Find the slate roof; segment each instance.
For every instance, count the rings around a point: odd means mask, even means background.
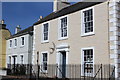
[[[104,1],[105,1],[107,0],[103,0],[102,2],[79,2],[70,6],[64,8],[58,11],[54,12],[53,12],[39,21],[38,21],[35,23],[33,24],[35,25],[48,21],[62,16],[75,12],[81,10],[85,8],[90,7],[94,5],[102,3]]]
[[[68,14],[73,13],[77,11],[81,10],[88,7],[94,6],[94,5],[102,3],[103,2],[78,2],[78,3],[71,5],[60,10],[55,12],[53,12],[39,21],[38,21],[32,25],[36,25],[50,20],[63,16]],[[25,29],[21,31],[16,34],[13,35],[9,38],[7,39],[9,39],[20,36],[30,33],[33,31],[33,26],[30,27]],[[105,1],[107,0],[102,0]]]
[[[15,34],[8,38],[9,39],[10,39],[21,36],[27,34],[33,34],[33,26],[31,26],[27,28],[23,30],[22,30],[16,34]]]

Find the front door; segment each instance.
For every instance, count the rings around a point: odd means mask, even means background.
[[[65,51],[61,51],[60,54],[59,58],[60,56],[59,63],[59,75],[62,77],[60,78],[65,78],[66,76],[66,52]]]
[[[13,73],[17,72],[16,71],[16,57],[18,56],[13,56]]]

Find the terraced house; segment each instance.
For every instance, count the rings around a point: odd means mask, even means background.
[[[6,39],[11,36],[11,35],[10,31],[6,28],[6,23],[5,25],[4,20],[2,20],[0,24],[0,73],[1,75],[5,75],[6,73],[4,69],[6,68],[6,46],[7,48],[6,43]]]
[[[119,28],[120,20],[120,4],[118,1],[106,0],[102,2],[79,2],[75,4],[71,5],[66,1],[68,0],[54,0],[53,11],[52,13],[36,22],[34,25],[34,31],[33,56],[34,56],[33,60],[33,64],[40,64],[40,73],[44,73],[48,76],[66,77],[67,78],[73,77],[72,78],[81,76],[87,76],[89,75],[95,77],[95,75],[99,69],[100,68],[96,69],[95,65],[100,65],[98,64],[106,65],[110,64],[110,66],[115,66],[115,77],[118,79],[120,79],[120,49],[120,40],[119,42],[120,36]],[[74,65],[74,64],[78,65],[82,65],[81,66],[72,71],[72,68],[68,65]],[[50,70],[49,64],[50,65],[54,65],[52,64],[57,65],[57,68]],[[49,75],[50,71],[52,71],[53,75]],[[74,72],[78,73],[77,74],[76,76]],[[106,72],[103,76],[105,76]],[[107,72],[107,70],[104,71]],[[69,68],[66,67],[68,66]],[[111,74],[110,72],[109,75]]]
[[[7,61],[6,59],[7,68],[12,70],[11,74],[13,73],[17,73],[19,70],[19,64],[20,66],[24,64],[25,65],[31,64],[32,62],[32,58],[33,48],[32,50],[33,44],[33,26],[27,28],[23,30],[22,31],[19,25],[18,25],[15,30],[15,34],[11,36],[7,39],[7,45],[6,52],[7,56],[6,57]],[[24,70],[23,72],[25,72]]]

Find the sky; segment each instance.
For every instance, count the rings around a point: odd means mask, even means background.
[[[5,23],[7,26],[7,27],[11,32],[13,35],[15,32],[15,27],[18,25],[20,25],[22,29],[24,29],[31,26],[36,22],[38,21],[39,17],[39,16],[43,16],[44,17],[51,13],[53,10],[53,3],[51,2],[2,2],[2,19],[4,19]]]
[[[8,29],[9,29],[12,34],[16,33],[15,32],[15,29],[17,25],[21,25],[19,26],[23,29],[22,30],[31,26],[36,22],[37,22],[40,16],[43,16],[44,17],[48,15],[53,12],[53,3],[52,1],[50,2],[2,2],[2,18],[5,22],[5,25],[6,23]],[[73,4],[73,2],[70,3]]]

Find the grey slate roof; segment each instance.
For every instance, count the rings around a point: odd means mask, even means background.
[[[94,5],[102,3],[103,2],[79,2],[77,3],[72,5],[64,8],[56,12],[53,12],[39,21],[33,24],[35,25],[48,21],[59,17],[62,16],[75,12],[83,9]],[[102,1],[107,1],[105,0],[104,0]]]
[[[33,34],[33,26],[31,26],[27,28],[23,30],[22,30],[16,34],[15,34],[8,38],[9,39],[10,39],[21,36],[27,34]]]
[[[81,10],[88,7],[94,6],[94,5],[102,3],[103,2],[79,2],[77,3],[72,5],[64,8],[58,11],[54,12],[53,12],[39,21],[38,21],[32,25],[36,25],[50,20],[63,16],[68,14],[73,13],[77,11]],[[21,31],[16,34],[13,35],[9,38],[7,39],[9,39],[20,36],[30,33],[31,33],[32,30],[33,32],[33,26],[30,27]],[[105,1],[107,0],[102,0]]]

